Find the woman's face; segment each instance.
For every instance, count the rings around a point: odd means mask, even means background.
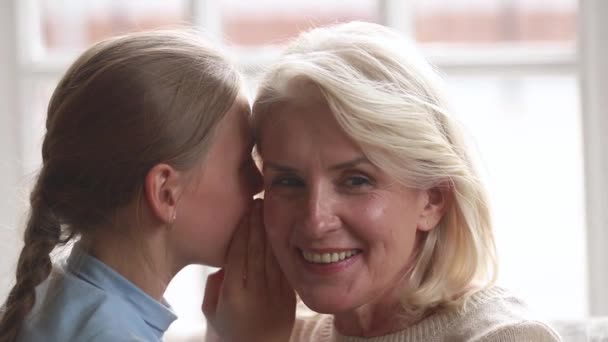
[[[213,266],[222,266],[227,247],[239,221],[252,203],[253,195],[261,190],[261,178],[251,156],[253,140],[249,123],[249,106],[245,100],[237,100],[216,129],[214,140],[201,166],[193,170],[192,182],[180,199],[177,211],[175,226],[179,226],[179,231],[176,237],[176,248],[186,263],[200,263]]]
[[[407,188],[368,161],[356,143],[342,132],[325,101],[315,100],[307,103],[286,103],[273,107],[262,123],[260,141],[265,193],[264,218],[268,236],[279,263],[287,278],[306,304],[315,311],[334,314],[353,310],[368,304],[390,302],[396,299],[411,261],[418,229],[425,226],[428,197],[426,192]]]

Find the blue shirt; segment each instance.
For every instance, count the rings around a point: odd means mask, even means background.
[[[163,334],[177,317],[165,301],[161,303],[149,296],[140,289],[97,259],[85,253],[76,244],[67,260],[50,275],[36,290],[36,303],[31,313],[23,323],[18,341],[23,342],[35,341],[56,342],[81,341],[161,341]]]

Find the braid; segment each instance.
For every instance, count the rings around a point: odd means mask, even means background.
[[[23,321],[35,304],[35,288],[49,276],[52,266],[50,254],[59,243],[67,242],[70,237],[62,241],[60,223],[44,200],[41,186],[42,180],[40,177],[30,197],[31,210],[24,235],[24,246],[19,256],[16,273],[16,283],[10,292],[4,305],[4,311],[0,320],[0,342],[11,342],[16,340]]]

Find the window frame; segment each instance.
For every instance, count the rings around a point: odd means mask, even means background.
[[[608,106],[608,97],[603,93],[608,86],[608,40],[604,39],[608,36],[608,24],[603,17],[608,11],[608,2],[601,0],[579,0],[580,10],[579,34],[581,62],[580,67],[580,79],[582,106],[582,116],[585,181],[587,228],[587,258],[589,314],[593,316],[608,315],[608,156],[608,116],[605,111]]]
[[[15,199],[22,197],[17,186],[23,178],[19,163],[21,153],[20,144],[23,138],[20,134],[21,130],[20,118],[22,114],[19,101],[19,79],[17,50],[18,40],[16,27],[17,25],[15,1],[0,2],[0,41],[4,45],[0,51],[0,101],[0,155],[5,159],[0,165],[0,174],[0,188],[8,198],[13,199],[6,202],[0,202],[0,230],[6,227],[10,230],[17,226],[23,206]],[[2,294],[4,289],[0,289]]]

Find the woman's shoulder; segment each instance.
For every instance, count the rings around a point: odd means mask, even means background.
[[[529,310],[524,301],[506,289],[499,287],[491,287],[475,294],[467,301],[458,318],[454,320],[454,324],[450,334],[460,335],[453,340],[470,341],[482,341],[486,342],[495,341],[545,341],[549,342],[560,341],[558,334],[546,323]]]
[[[529,341],[540,342],[556,342],[561,341],[557,333],[547,324],[532,313],[521,299],[502,287],[492,287],[480,291],[472,295],[461,310],[439,312],[425,319],[414,326],[407,329],[381,338],[388,338],[392,341],[415,341],[419,340],[438,341],[499,342]],[[333,327],[333,316],[322,314],[309,314],[299,317],[296,321],[291,340],[293,342],[305,341],[326,342],[334,341],[337,336]]]
[[[528,320],[519,322],[512,323],[486,330],[483,334],[471,340],[477,342],[508,342],[523,341],[546,342],[558,342],[562,340],[555,331],[542,321]]]

